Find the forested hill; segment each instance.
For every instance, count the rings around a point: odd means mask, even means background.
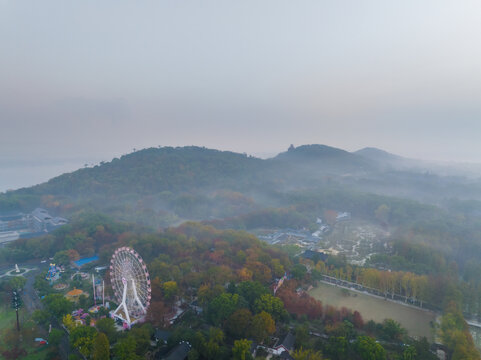
[[[316,173],[341,174],[354,170],[374,169],[368,160],[343,150],[321,145],[304,145],[280,154],[272,159],[264,160],[243,154],[191,146],[174,148],[170,147],[144,149],[101,164],[92,168],[86,168],[54,178],[46,183],[27,189],[20,190],[19,193],[73,196],[83,196],[96,193],[117,195],[126,193],[151,194],[166,191],[174,192],[204,189],[213,190],[226,188],[240,190],[287,179],[290,172],[300,171],[299,164],[312,170],[310,176],[314,178]]]
[[[265,160],[242,154],[199,147],[169,147],[144,149],[101,164],[58,176],[45,183],[0,195],[0,212],[20,210],[29,211],[35,206],[54,207],[61,213],[71,209],[91,208],[112,213],[112,209],[117,209],[126,205],[136,208],[145,208],[145,202],[149,203],[148,208],[156,210],[172,210],[184,218],[201,218],[235,215],[269,205],[276,201],[277,193],[316,183],[327,175],[332,179],[357,170],[367,168],[365,159],[342,150],[320,145],[310,145],[291,149],[274,158]],[[219,207],[219,203],[228,203],[226,210],[221,204],[222,210],[212,212],[212,208]],[[203,208],[194,209],[202,201]]]
[[[52,214],[70,217],[73,213],[87,209],[107,213],[118,219],[161,227],[177,224],[185,220],[216,220],[257,212],[266,209],[285,208],[313,202],[309,199],[319,198],[316,194],[323,194],[315,206],[323,208],[328,198],[332,207],[355,213],[359,208],[344,205],[332,194],[341,194],[346,198],[360,192],[402,197],[437,205],[454,207],[465,214],[476,214],[481,211],[481,181],[468,182],[465,178],[444,177],[424,172],[391,170],[379,165],[379,161],[366,157],[365,150],[357,154],[323,145],[305,145],[293,148],[270,159],[262,159],[238,153],[214,150],[201,147],[168,147],[144,149],[100,164],[56,177],[40,185],[0,194],[0,214],[15,211],[29,212],[40,206],[48,209]],[[294,194],[304,193],[303,200],[298,201]],[[384,204],[395,200],[383,200]]]
[[[304,145],[297,147],[291,146],[288,150],[277,155],[272,161],[278,163],[290,164],[296,166],[311,166],[312,170],[334,172],[363,171],[371,171],[376,170],[375,162],[354,153],[351,153],[344,150],[323,145],[314,144],[312,145]]]
[[[386,162],[390,163],[396,161],[398,161],[407,160],[407,159],[397,155],[393,154],[390,153],[383,150],[371,147],[366,147],[355,152],[353,153],[362,157],[380,162]]]
[[[148,194],[153,194],[164,191],[184,191],[196,188],[204,188],[215,189],[240,183],[245,179],[251,179],[262,167],[263,160],[232,152],[215,150],[197,147],[164,147],[162,148],[151,148],[138,151],[99,165],[92,168],[85,168],[56,177],[45,183],[28,189],[20,190],[21,193],[62,195],[71,196],[84,196],[90,194],[105,194],[118,195],[127,193]]]

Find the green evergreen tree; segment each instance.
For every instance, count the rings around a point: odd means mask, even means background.
[[[93,350],[93,359],[96,360],[109,360],[110,358],[110,345],[107,336],[103,333],[98,333],[98,334],[95,340]]]

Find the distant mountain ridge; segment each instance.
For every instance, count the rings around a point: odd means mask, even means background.
[[[59,194],[69,194],[87,191],[93,192],[110,193],[120,191],[124,191],[143,193],[153,193],[161,191],[174,191],[185,190],[191,187],[216,187],[221,185],[234,177],[238,179],[259,169],[262,160],[233,152],[216,150],[192,146],[186,147],[176,147],[150,148],[137,151],[101,164],[92,168],[80,169],[74,172],[65,174],[52,179],[46,183],[30,188],[36,193],[46,191]]]
[[[365,147],[365,148],[355,151],[354,154],[356,154],[366,158],[378,161],[393,161],[403,160],[407,159],[398,155],[396,155],[380,149],[372,147]]]
[[[353,153],[325,145],[312,144],[293,147],[269,159],[262,159],[233,152],[210,149],[196,146],[151,148],[140,150],[92,167],[85,168],[58,176],[40,185],[0,194],[0,213],[17,210],[30,211],[36,207],[43,207],[65,217],[70,213],[87,209],[105,212],[119,218],[150,224],[162,216],[161,225],[175,223],[183,219],[210,219],[241,215],[268,207],[286,206],[292,203],[289,194],[294,191],[311,191],[340,186],[358,191],[407,197],[435,203],[441,198],[463,194],[472,198],[481,198],[481,184],[471,184],[459,179],[452,187],[453,180],[428,173],[423,168],[423,163],[408,159],[373,148],[362,149]]]
[[[303,145],[296,147],[291,146],[286,152],[282,152],[272,159],[274,161],[278,161],[287,163],[291,162],[295,166],[310,164],[317,164],[316,170],[319,170],[325,167],[327,171],[341,172],[345,172],[369,170],[374,170],[374,163],[368,159],[353,153],[341,149],[328,146],[326,145],[312,144],[310,145]]]
[[[320,185],[327,175],[331,180],[347,174],[362,174],[367,168],[374,169],[366,159],[343,150],[323,145],[303,145],[266,160],[233,152],[210,149],[196,146],[151,148],[140,150],[92,167],[88,167],[58,176],[42,184],[0,195],[0,212],[18,209],[27,211],[34,207],[57,208],[59,214],[87,208],[108,212],[136,211],[147,208],[157,211],[173,212],[182,216],[195,219],[239,214],[270,204],[278,204],[278,194],[301,187],[306,188]],[[220,202],[223,207],[223,211],[212,211]]]
[[[295,148],[292,144],[286,152],[279,153],[275,158],[283,158],[291,156],[303,156],[311,158],[325,158],[329,157],[346,158],[351,158],[356,156],[351,153],[341,149],[320,144],[310,144],[308,145],[302,145]]]
[[[404,157],[390,153],[380,149],[371,147],[367,147],[354,152],[356,154],[377,164],[382,169],[387,170],[432,173],[444,176],[458,176],[461,174],[471,177],[476,177],[476,165],[468,166],[461,164],[451,164],[439,162],[422,160]]]
[[[359,170],[373,165],[362,157],[343,150],[323,145],[303,145],[279,154],[275,158],[263,159],[228,151],[223,151],[196,146],[151,148],[140,150],[92,167],[85,168],[58,176],[42,184],[17,191],[35,194],[47,193],[59,195],[79,195],[85,192],[107,194],[122,192],[134,192],[144,194],[165,191],[184,191],[194,188],[214,189],[225,186],[235,186],[244,183],[266,181],[265,175],[273,177],[278,171],[283,172],[287,169],[294,169],[301,165],[305,166],[315,162],[317,170],[340,172]]]

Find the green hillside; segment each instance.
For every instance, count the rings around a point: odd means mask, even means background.
[[[315,199],[317,208],[339,203],[339,196],[350,198],[360,193],[394,196],[455,210],[469,216],[481,212],[481,183],[476,180],[443,176],[421,171],[403,171],[377,167],[380,162],[358,154],[323,145],[302,145],[265,160],[237,153],[196,147],[168,147],[144,149],[101,164],[58,176],[40,185],[0,194],[0,213],[19,211],[29,212],[36,207],[46,207],[52,214],[67,217],[85,209],[104,212],[120,220],[131,221],[156,227],[163,227],[178,224],[186,220],[207,220],[212,221],[258,213],[263,210],[302,205]],[[352,206],[347,205],[337,206],[348,211],[358,212],[363,205],[359,203]],[[305,225],[305,219],[298,226]]]

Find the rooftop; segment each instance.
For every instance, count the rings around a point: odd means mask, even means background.
[[[72,297],[79,296],[83,294],[83,291],[80,289],[74,288],[74,289],[67,293],[66,296]]]
[[[294,348],[295,339],[294,335],[290,332],[289,331],[280,344],[281,345],[283,345],[286,349],[291,350]]]
[[[190,351],[191,347],[188,343],[184,342],[181,342],[168,353],[164,359],[167,360],[184,360],[187,356]]]
[[[164,330],[156,329],[154,335],[156,339],[161,340],[165,342],[170,338],[171,334],[172,333]]]
[[[328,255],[323,252],[321,252],[310,250],[305,250],[303,254],[301,254],[301,257],[312,260],[318,260],[325,261],[328,257]]]
[[[32,215],[42,221],[50,220],[52,218],[48,212],[47,210],[40,208],[36,208],[32,213]]]
[[[88,263],[99,260],[99,257],[96,255],[91,257],[86,258],[82,258],[76,261],[74,261],[74,264],[79,267],[80,267]]]

